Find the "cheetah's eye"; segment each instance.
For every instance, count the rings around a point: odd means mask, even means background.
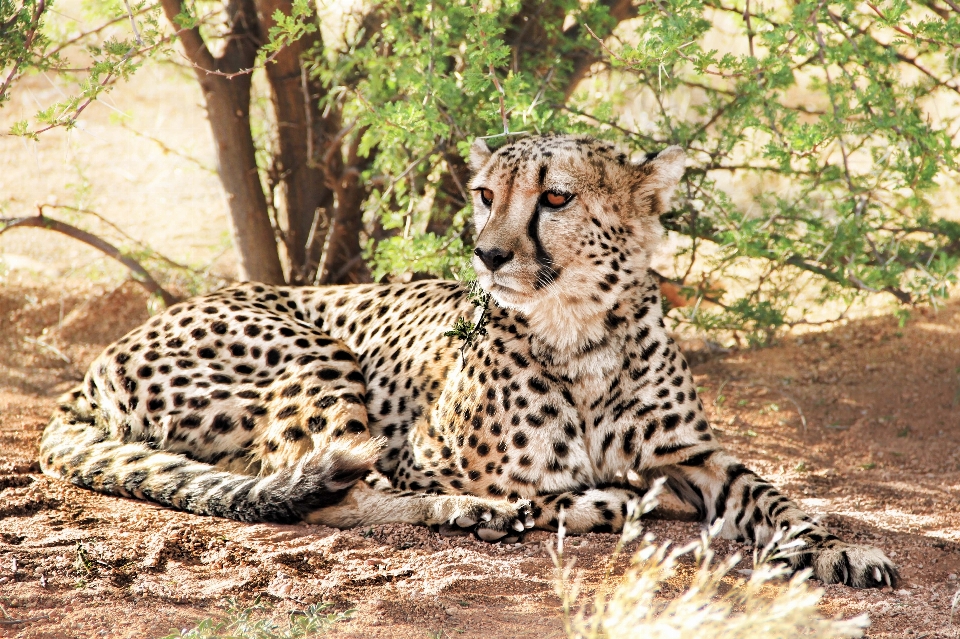
[[[540,200],[542,205],[552,208],[560,208],[567,204],[574,196],[571,194],[555,192],[556,191],[547,191],[542,194]]]
[[[493,191],[489,189],[485,188],[476,189],[479,191],[481,200],[485,206],[491,206],[493,201],[494,195]]]

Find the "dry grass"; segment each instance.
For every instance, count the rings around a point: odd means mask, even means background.
[[[565,629],[569,639],[624,639],[641,636],[645,639],[730,639],[737,638],[766,639],[803,637],[822,638],[861,637],[870,620],[865,614],[847,620],[823,618],[817,608],[824,591],[808,584],[810,572],[805,570],[792,575],[786,565],[777,562],[802,543],[777,536],[763,549],[755,553],[753,570],[745,578],[734,575],[733,570],[742,557],[735,555],[716,561],[711,543],[720,532],[722,520],[703,532],[699,540],[681,547],[671,547],[670,542],[656,544],[652,535],[645,534],[638,518],[656,507],[656,498],[662,487],[662,481],[638,503],[631,504],[624,530],[613,554],[604,578],[592,601],[578,607],[580,585],[571,562],[563,561],[564,532],[561,524],[556,550],[551,552],[557,573],[557,592],[563,603]],[[692,555],[696,568],[692,581],[685,590],[670,598],[664,598],[661,586],[677,575],[682,559]],[[632,555],[626,573],[614,584],[611,576],[619,555],[638,538],[641,542]]]

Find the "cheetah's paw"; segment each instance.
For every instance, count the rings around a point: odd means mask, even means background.
[[[460,534],[473,532],[482,540],[490,542],[503,541],[514,541],[525,531],[534,526],[531,504],[528,500],[519,500],[515,502],[472,499],[459,506],[446,523],[440,526],[441,534],[454,536]]]
[[[871,546],[857,545],[839,542],[834,543],[815,552],[811,564],[815,576],[825,583],[841,583],[845,585],[860,588],[896,586],[899,579],[897,568],[882,551]]]

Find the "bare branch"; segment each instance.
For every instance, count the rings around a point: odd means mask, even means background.
[[[92,216],[127,240],[136,245],[151,256],[173,268],[205,276],[211,275],[220,280],[231,282],[236,281],[231,277],[216,273],[210,273],[212,262],[205,268],[201,270],[176,261],[160,253],[143,242],[133,237],[108,219],[96,211],[68,205],[56,204],[43,204],[42,208],[51,208],[67,210],[86,215]]]
[[[62,361],[68,364],[73,364],[72,360],[65,353],[53,346],[44,342],[41,340],[28,337],[23,337],[24,341],[39,347],[44,350],[47,350],[54,354]]]
[[[264,60],[263,64],[255,65],[233,72],[226,72],[205,68],[187,58],[188,66],[207,74],[222,77],[228,79],[232,79],[244,75],[248,75],[259,69],[264,68],[273,61],[283,52],[283,47],[274,52]]]
[[[144,44],[137,26],[134,14],[131,8],[128,0],[123,0],[131,25],[132,30],[134,34],[136,42],[142,47]]]
[[[37,621],[42,620],[49,619],[49,615],[41,615],[39,616],[19,619],[13,618],[8,618],[0,619],[0,625],[13,625]]]
[[[134,259],[126,255],[113,245],[94,235],[68,224],[43,215],[43,205],[39,205],[38,210],[38,215],[24,218],[0,218],[0,222],[5,224],[0,230],[0,235],[14,228],[25,228],[29,227],[45,229],[55,231],[82,242],[96,249],[122,263],[132,272],[134,279],[144,287],[150,294],[159,296],[167,306],[173,305],[179,300],[160,286],[149,273]]]
[[[489,72],[495,87],[498,93],[500,113],[503,125],[504,135],[510,135],[508,118],[504,100],[505,94],[504,90],[500,84],[492,64],[489,67]]]

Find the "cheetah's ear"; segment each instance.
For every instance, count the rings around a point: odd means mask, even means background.
[[[686,156],[683,150],[678,146],[671,146],[658,153],[650,155],[636,167],[637,180],[636,191],[637,201],[641,207],[650,209],[645,214],[658,216],[670,208],[672,196],[684,173]]]
[[[477,172],[484,166],[491,156],[492,152],[483,138],[476,138],[472,144],[470,149],[469,166],[472,172]]]

